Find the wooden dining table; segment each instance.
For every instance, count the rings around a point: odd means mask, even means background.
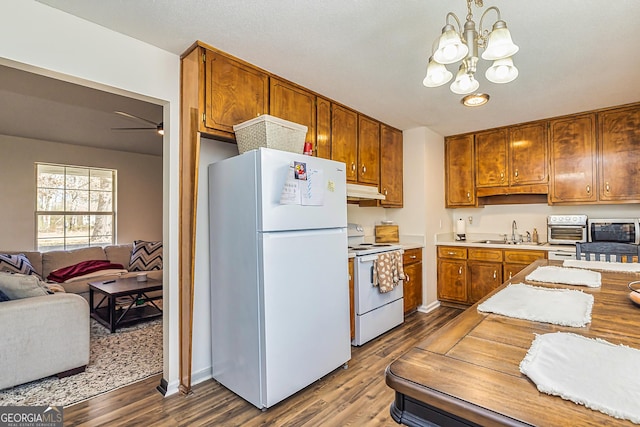
[[[552,265],[561,266],[563,261],[541,260],[536,261],[474,305],[470,307],[444,327],[391,363],[386,370],[386,384],[395,391],[395,399],[391,404],[391,415],[396,422],[411,426],[500,426],[580,426],[635,425],[629,421],[621,420],[561,398],[540,392],[529,378],[520,372],[519,365],[527,353],[536,335],[562,331],[575,333],[592,338],[598,337],[616,345],[620,343],[640,350],[640,308],[629,299],[628,283],[640,279],[640,273],[601,271],[602,286],[597,288],[525,281],[525,277],[539,266]],[[568,327],[507,317],[478,311],[476,306],[512,283],[525,283],[536,286],[573,289],[579,289],[594,296],[591,322],[585,327]],[[640,381],[640,365],[628,367],[630,376],[636,376]]]

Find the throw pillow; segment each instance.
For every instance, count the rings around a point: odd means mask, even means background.
[[[129,266],[129,271],[143,271],[162,270],[163,266],[162,253],[162,242],[151,242],[136,240],[134,243]]]
[[[0,302],[10,301],[10,299],[5,293],[0,290]]]
[[[31,264],[28,258],[23,254],[0,254],[0,271],[7,272],[11,272],[23,274],[28,275],[34,275],[39,277],[36,271]]]
[[[24,275],[16,273],[0,272],[0,289],[10,300],[39,296],[50,295],[44,284],[39,278],[33,275]]]

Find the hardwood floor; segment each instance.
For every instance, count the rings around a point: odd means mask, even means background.
[[[193,393],[187,396],[177,394],[165,398],[154,388],[159,384],[160,376],[155,376],[140,382],[64,409],[65,426],[255,426],[398,426],[389,415],[389,407],[394,397],[393,391],[385,385],[384,371],[388,364],[463,311],[454,308],[441,307],[427,314],[416,312],[405,318],[405,323],[386,334],[360,347],[352,347],[352,356],[347,369],[339,368],[289,398],[265,411],[261,411],[237,396],[213,380],[206,381],[193,387]]]

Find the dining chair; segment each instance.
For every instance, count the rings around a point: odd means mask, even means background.
[[[576,243],[576,259],[585,259],[589,261],[602,261],[625,262],[640,262],[640,245],[627,243],[611,242],[588,242],[586,243]],[[612,260],[612,255],[616,257]]]

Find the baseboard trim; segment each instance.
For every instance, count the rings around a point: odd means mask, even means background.
[[[425,306],[426,305],[423,305],[419,306],[417,310],[423,313],[428,313],[440,307],[440,301],[435,301]]]
[[[157,388],[159,392],[160,392],[166,397],[179,393],[179,381],[177,380],[170,383],[163,378],[162,377],[160,384]],[[191,374],[191,386],[193,386],[200,383],[213,378],[212,375],[212,369],[210,366]]]

